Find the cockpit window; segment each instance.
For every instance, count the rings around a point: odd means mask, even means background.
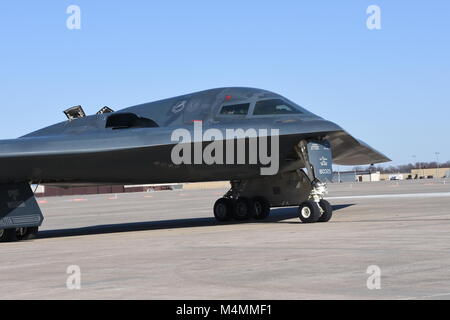
[[[281,99],[272,99],[268,100],[258,101],[255,106],[254,110],[253,115],[276,115],[297,114],[301,114],[302,112],[290,104],[285,101]]]
[[[250,105],[249,103],[244,103],[246,104],[227,105],[223,106],[220,112],[221,115],[239,115],[244,116],[248,114],[249,109]]]

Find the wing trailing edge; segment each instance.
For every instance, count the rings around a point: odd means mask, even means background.
[[[338,165],[362,165],[389,162],[392,160],[383,154],[362,141],[353,137],[345,131],[340,132],[334,132],[327,137],[332,147],[333,155],[333,162]]]

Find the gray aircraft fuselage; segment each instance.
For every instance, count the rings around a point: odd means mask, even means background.
[[[291,171],[304,166],[295,155],[294,148],[301,139],[325,139],[330,141],[334,163],[344,165],[358,165],[385,162],[390,160],[361,141],[354,138],[337,125],[308,111],[280,95],[264,90],[248,88],[219,88],[181,96],[127,108],[116,112],[89,116],[56,124],[16,139],[0,140],[0,183],[26,182],[48,184],[132,184],[188,182],[251,179],[260,176],[260,165],[240,164],[219,165],[189,164],[174,165],[171,158],[171,150],[177,142],[171,139],[173,131],[180,128],[188,129],[193,135],[194,121],[202,121],[203,129],[214,128],[224,132],[229,128],[252,129],[279,129],[279,149],[280,171]],[[296,114],[253,115],[256,102],[270,99],[282,99],[300,111]],[[247,103],[251,105],[247,115],[230,115],[221,113],[223,106]],[[111,116],[123,122],[118,128],[110,125],[112,120]],[[128,121],[126,118],[131,116],[146,120]],[[149,126],[150,122],[156,126]]]

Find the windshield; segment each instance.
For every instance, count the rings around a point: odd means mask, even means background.
[[[253,115],[276,115],[297,114],[302,114],[303,112],[287,102],[281,99],[271,99],[269,100],[258,101],[255,106],[254,110]]]

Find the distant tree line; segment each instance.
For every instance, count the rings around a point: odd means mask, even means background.
[[[352,169],[358,172],[363,171],[379,172],[389,174],[410,172],[413,169],[424,169],[437,168],[438,164],[437,162],[418,162],[414,164],[412,163],[404,165],[392,166],[385,166],[385,167],[377,165],[364,167],[360,166],[355,167]],[[450,161],[443,163],[439,163],[439,168],[450,168]]]

